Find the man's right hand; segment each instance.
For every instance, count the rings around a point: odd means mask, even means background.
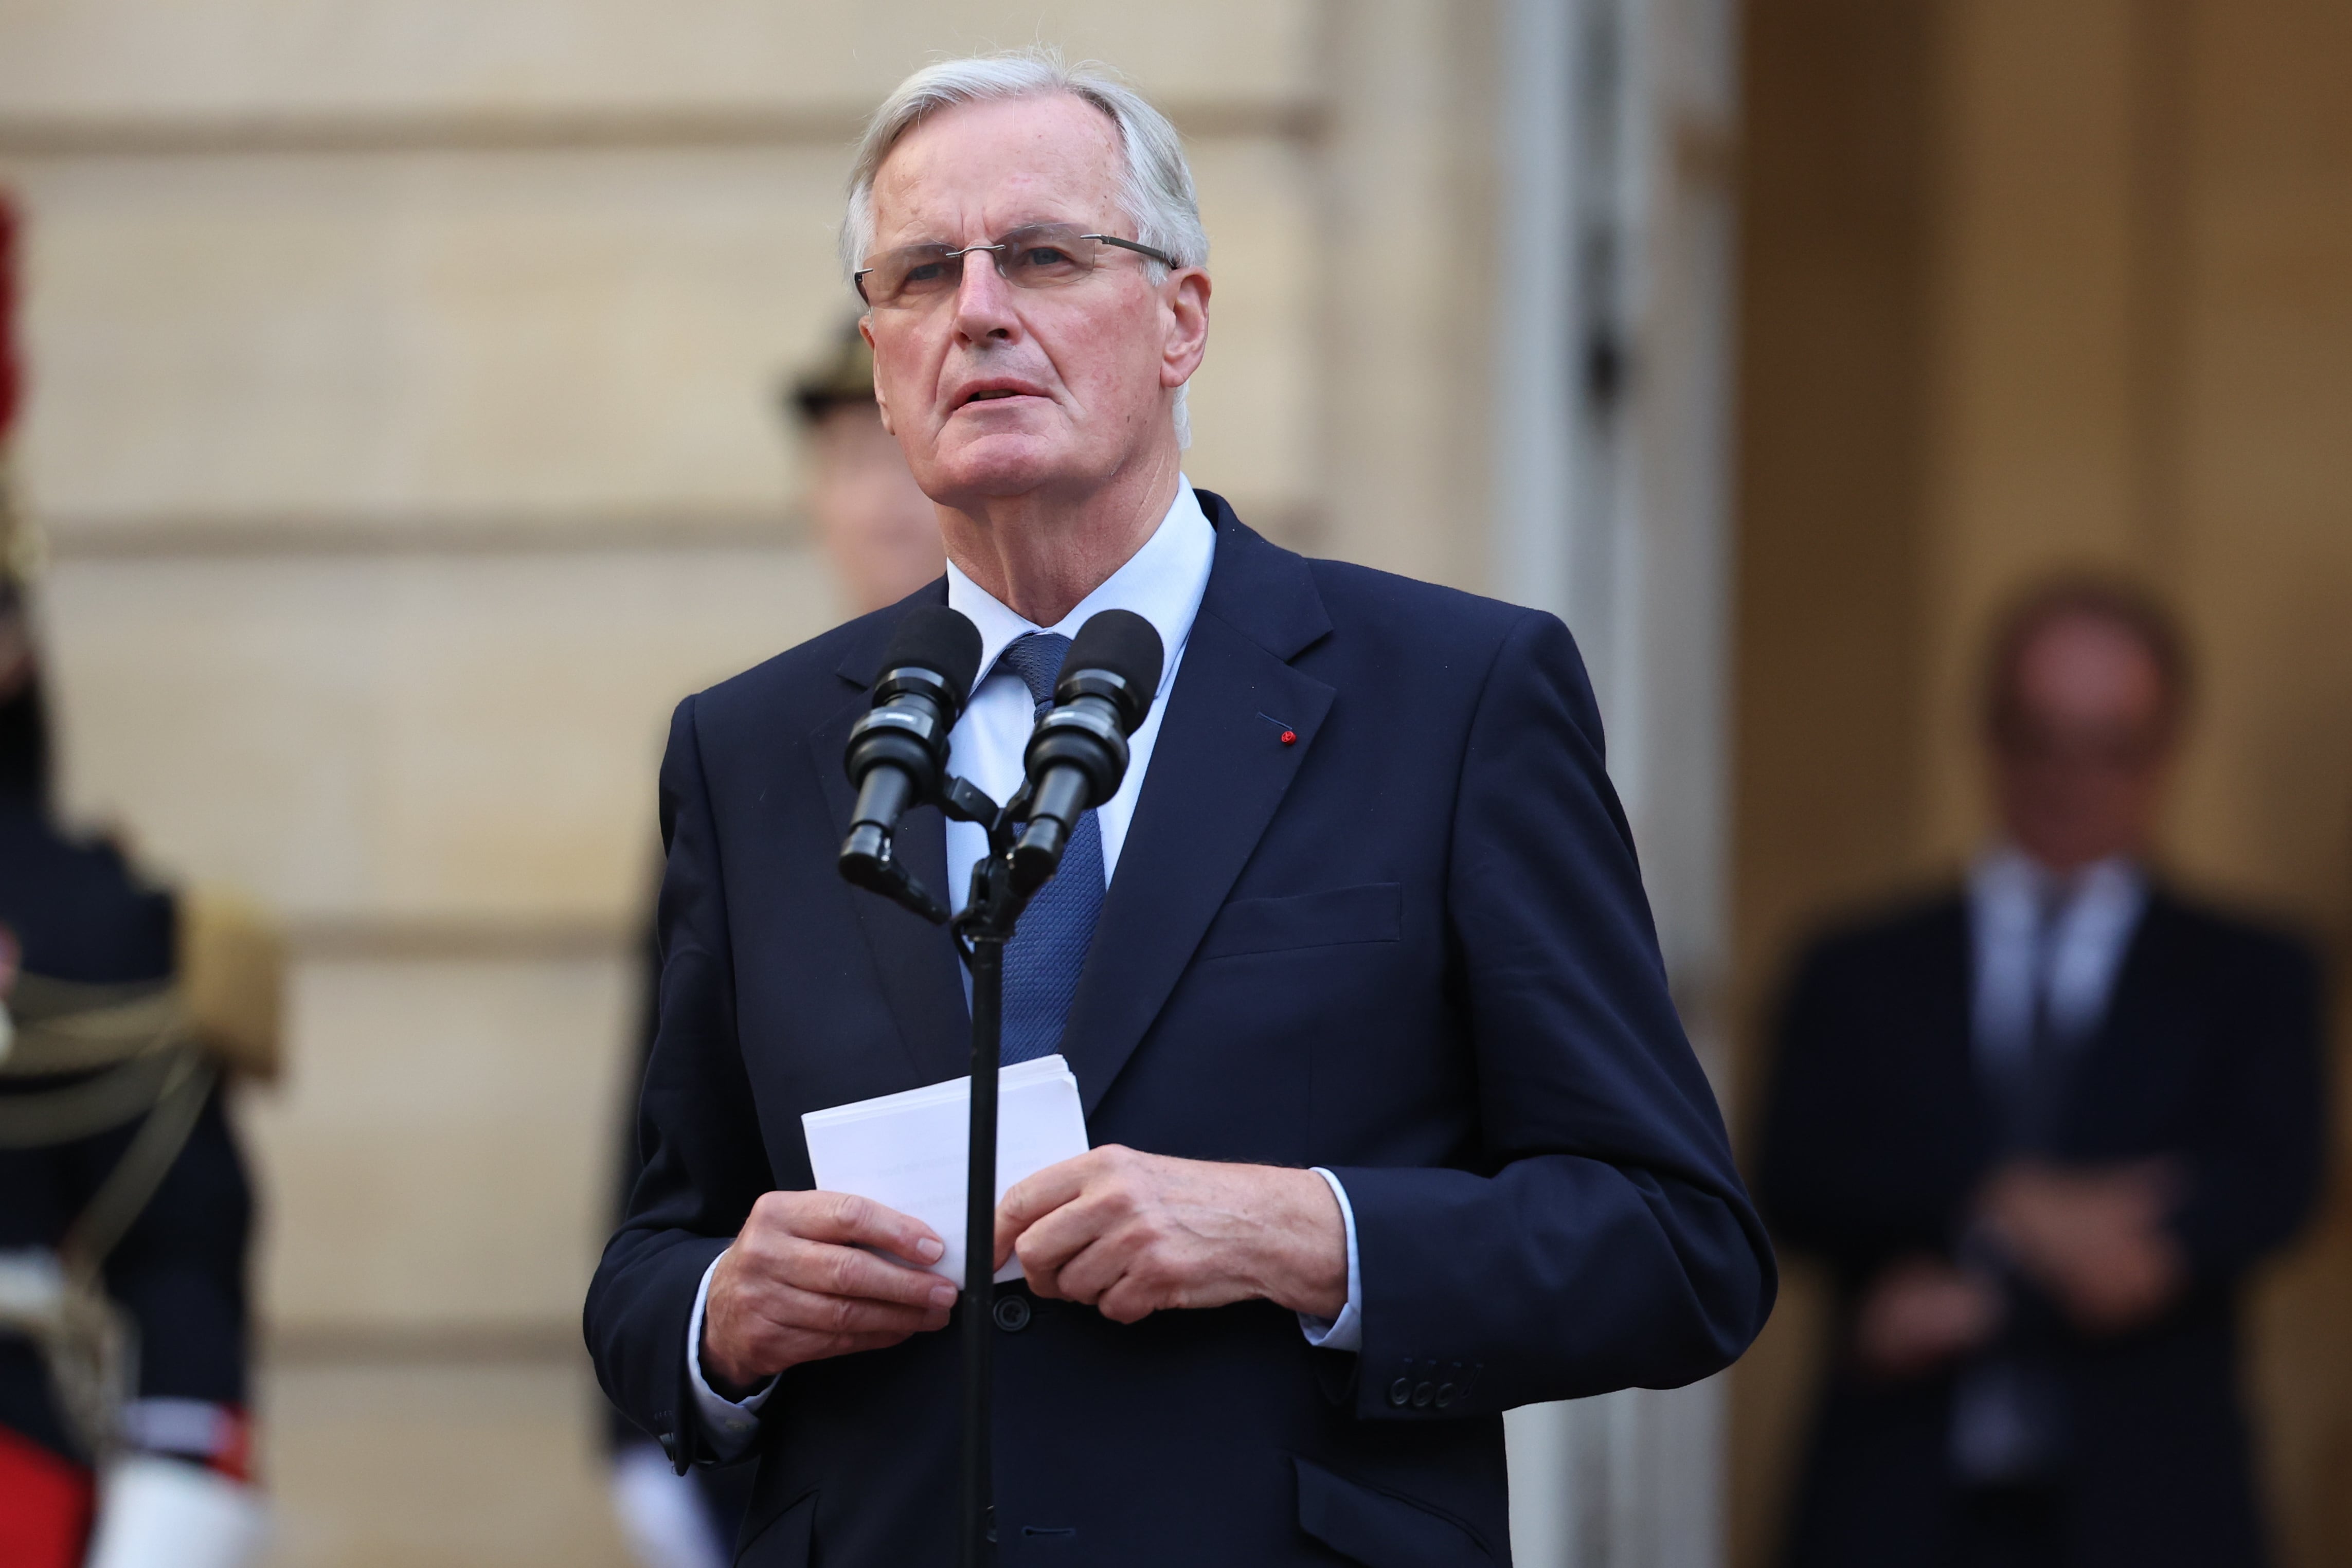
[[[2000,1328],[2004,1308],[1996,1288],[1937,1258],[1923,1254],[1895,1261],[1874,1280],[1863,1296],[1855,1320],[1854,1351],[1863,1369],[1882,1379],[1898,1381],[1921,1375],[1985,1344]]]
[[[826,1192],[772,1191],[762,1197],[712,1273],[706,1302],[700,1354],[705,1378],[720,1396],[740,1401],[770,1377],[797,1364],[897,1344],[914,1334],[945,1327],[958,1291],[940,1277],[863,1249],[868,1248],[929,1265],[945,1251],[940,1239],[922,1223],[863,1197]]]

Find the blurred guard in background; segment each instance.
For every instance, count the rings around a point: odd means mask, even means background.
[[[2316,1193],[2325,1137],[2318,967],[2304,945],[2190,901],[2152,874],[2147,860],[2183,717],[2189,674],[2180,635],[2161,610],[2132,591],[2084,580],[2032,595],[2007,620],[1990,660],[1987,732],[2005,841],[1978,860],[1962,889],[1822,942],[1801,962],[1781,1020],[1758,1192],[1782,1240],[1826,1258],[1840,1286],[1839,1344],[1791,1541],[1793,1564],[2239,1568],[2266,1560],[2236,1391],[2238,1290],[2251,1266],[2294,1231]]]
[[[900,444],[883,426],[874,396],[872,355],[852,317],[823,360],[782,387],[781,408],[804,441],[808,463],[807,507],[812,525],[837,580],[846,614],[857,615],[889,605],[938,579],[944,570],[943,545],[934,506],[916,485]],[[748,1492],[752,1465],[697,1469],[683,1479],[655,1442],[614,1410],[612,1414],[614,1503],[633,1552],[645,1568],[716,1568],[729,1562]],[[658,949],[649,946],[635,1070],[628,1083],[628,1104],[634,1113],[657,1019]],[[624,1141],[620,1213],[624,1213],[642,1165],[634,1124]]]
[[[810,461],[807,503],[811,521],[843,590],[845,613],[856,616],[894,603],[942,576],[945,559],[936,507],[916,485],[900,444],[884,428],[875,399],[872,352],[851,317],[845,324],[829,355],[786,388],[782,402],[803,434]]]
[[[251,1195],[223,1105],[223,1080],[233,1070],[268,1071],[276,1057],[278,959],[268,930],[230,902],[174,897],[139,883],[114,849],[66,837],[50,814],[47,732],[26,588],[30,549],[0,490],[0,1563],[11,1568],[237,1568],[258,1556],[264,1515],[250,1483],[246,1281]],[[0,205],[0,465],[18,389],[4,327],[9,214]]]

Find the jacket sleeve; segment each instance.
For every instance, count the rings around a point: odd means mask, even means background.
[[[660,810],[667,859],[657,912],[660,960],[655,1040],[642,1091],[636,1134],[645,1166],[590,1286],[583,1317],[587,1343],[607,1397],[638,1426],[659,1437],[677,1467],[716,1458],[694,1416],[685,1354],[688,1322],[702,1274],[730,1241],[770,1182],[748,1080],[738,1048],[730,947],[719,849],[697,733],[694,698],[677,708],[661,772]]]
[[[2194,1277],[2203,1285],[2229,1286],[2263,1256],[2284,1242],[2308,1216],[2320,1188],[2330,1103],[2322,1058],[2323,989],[2317,962],[2298,944],[2266,936],[2246,939],[2228,968],[2226,1009],[2232,1035],[2218,1056],[2208,1114],[2180,1154],[2187,1177],[2182,1203],[2171,1220]]]
[[[213,1088],[185,1143],[152,1197],[104,1261],[107,1293],[128,1312],[138,1332],[138,1397],[199,1400],[242,1408],[249,1404],[247,1369],[249,1327],[247,1283],[253,1197],[241,1155],[228,1121],[223,1088]],[[133,1135],[127,1130],[82,1146],[85,1200],[112,1171]]]
[[[1456,1416],[1633,1386],[1680,1386],[1727,1366],[1759,1332],[1777,1289],[1770,1247],[1736,1171],[1718,1110],[1674,1009],[1624,816],[1605,773],[1598,712],[1570,634],[1553,616],[1529,613],[1505,641],[1487,675],[1471,727],[1455,810],[1448,903],[1454,960],[1479,1085],[1482,1155],[1476,1169],[1340,1169],[1359,1224],[1364,1338],[1349,1397],[1359,1416],[1410,1419]]]

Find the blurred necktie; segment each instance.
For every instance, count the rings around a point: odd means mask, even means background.
[[[1063,1031],[1106,894],[1105,862],[1096,811],[1085,812],[1065,852],[1058,870],[1026,906],[1005,953],[1001,1062],[1007,1065],[1055,1053],[1060,1049]],[[1071,639],[1053,633],[1032,632],[1016,639],[1002,652],[991,673],[1013,673],[1024,681],[1040,716],[1045,712]]]
[[[2009,1276],[2007,1320],[1993,1344],[1962,1364],[1955,1382],[1950,1450],[1960,1480],[1979,1487],[2046,1484],[2061,1472],[2069,1456],[2071,1418],[2063,1384],[2053,1360],[2051,1343],[2056,1326],[2048,1302],[2019,1289],[2006,1254],[1979,1237],[1962,1241],[1962,1257],[1985,1275]],[[2055,877],[2045,880],[2036,894],[2030,973],[2031,1001],[2025,1046],[1996,1091],[2000,1145],[2004,1157],[2047,1155],[2052,1153],[2076,1044],[2055,1016],[2053,991],[2074,887]]]
[[[2015,1153],[2050,1154],[2077,1042],[2063,1031],[2055,1009],[2054,993],[2067,916],[2074,901],[2074,887],[2066,881],[2050,876],[2038,893],[2032,976],[2032,988],[2029,1034],[2021,1081],[2014,1092],[2011,1139]]]

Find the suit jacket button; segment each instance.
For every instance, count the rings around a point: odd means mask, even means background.
[[[1407,1405],[1412,1398],[1412,1387],[1411,1381],[1401,1376],[1390,1385],[1388,1392],[1389,1402],[1394,1406],[1402,1407]]]
[[[1007,1333],[1018,1333],[1025,1329],[1031,1322],[1032,1311],[1028,1298],[1019,1294],[1009,1294],[996,1299],[992,1310],[993,1320],[1001,1330]]]
[[[1425,1408],[1431,1405],[1434,1395],[1434,1385],[1425,1381],[1419,1384],[1413,1390],[1412,1396],[1412,1404],[1416,1408]]]
[[[1437,1407],[1442,1409],[1449,1406],[1456,1396],[1456,1387],[1452,1382],[1441,1384],[1436,1392],[1434,1402]]]

